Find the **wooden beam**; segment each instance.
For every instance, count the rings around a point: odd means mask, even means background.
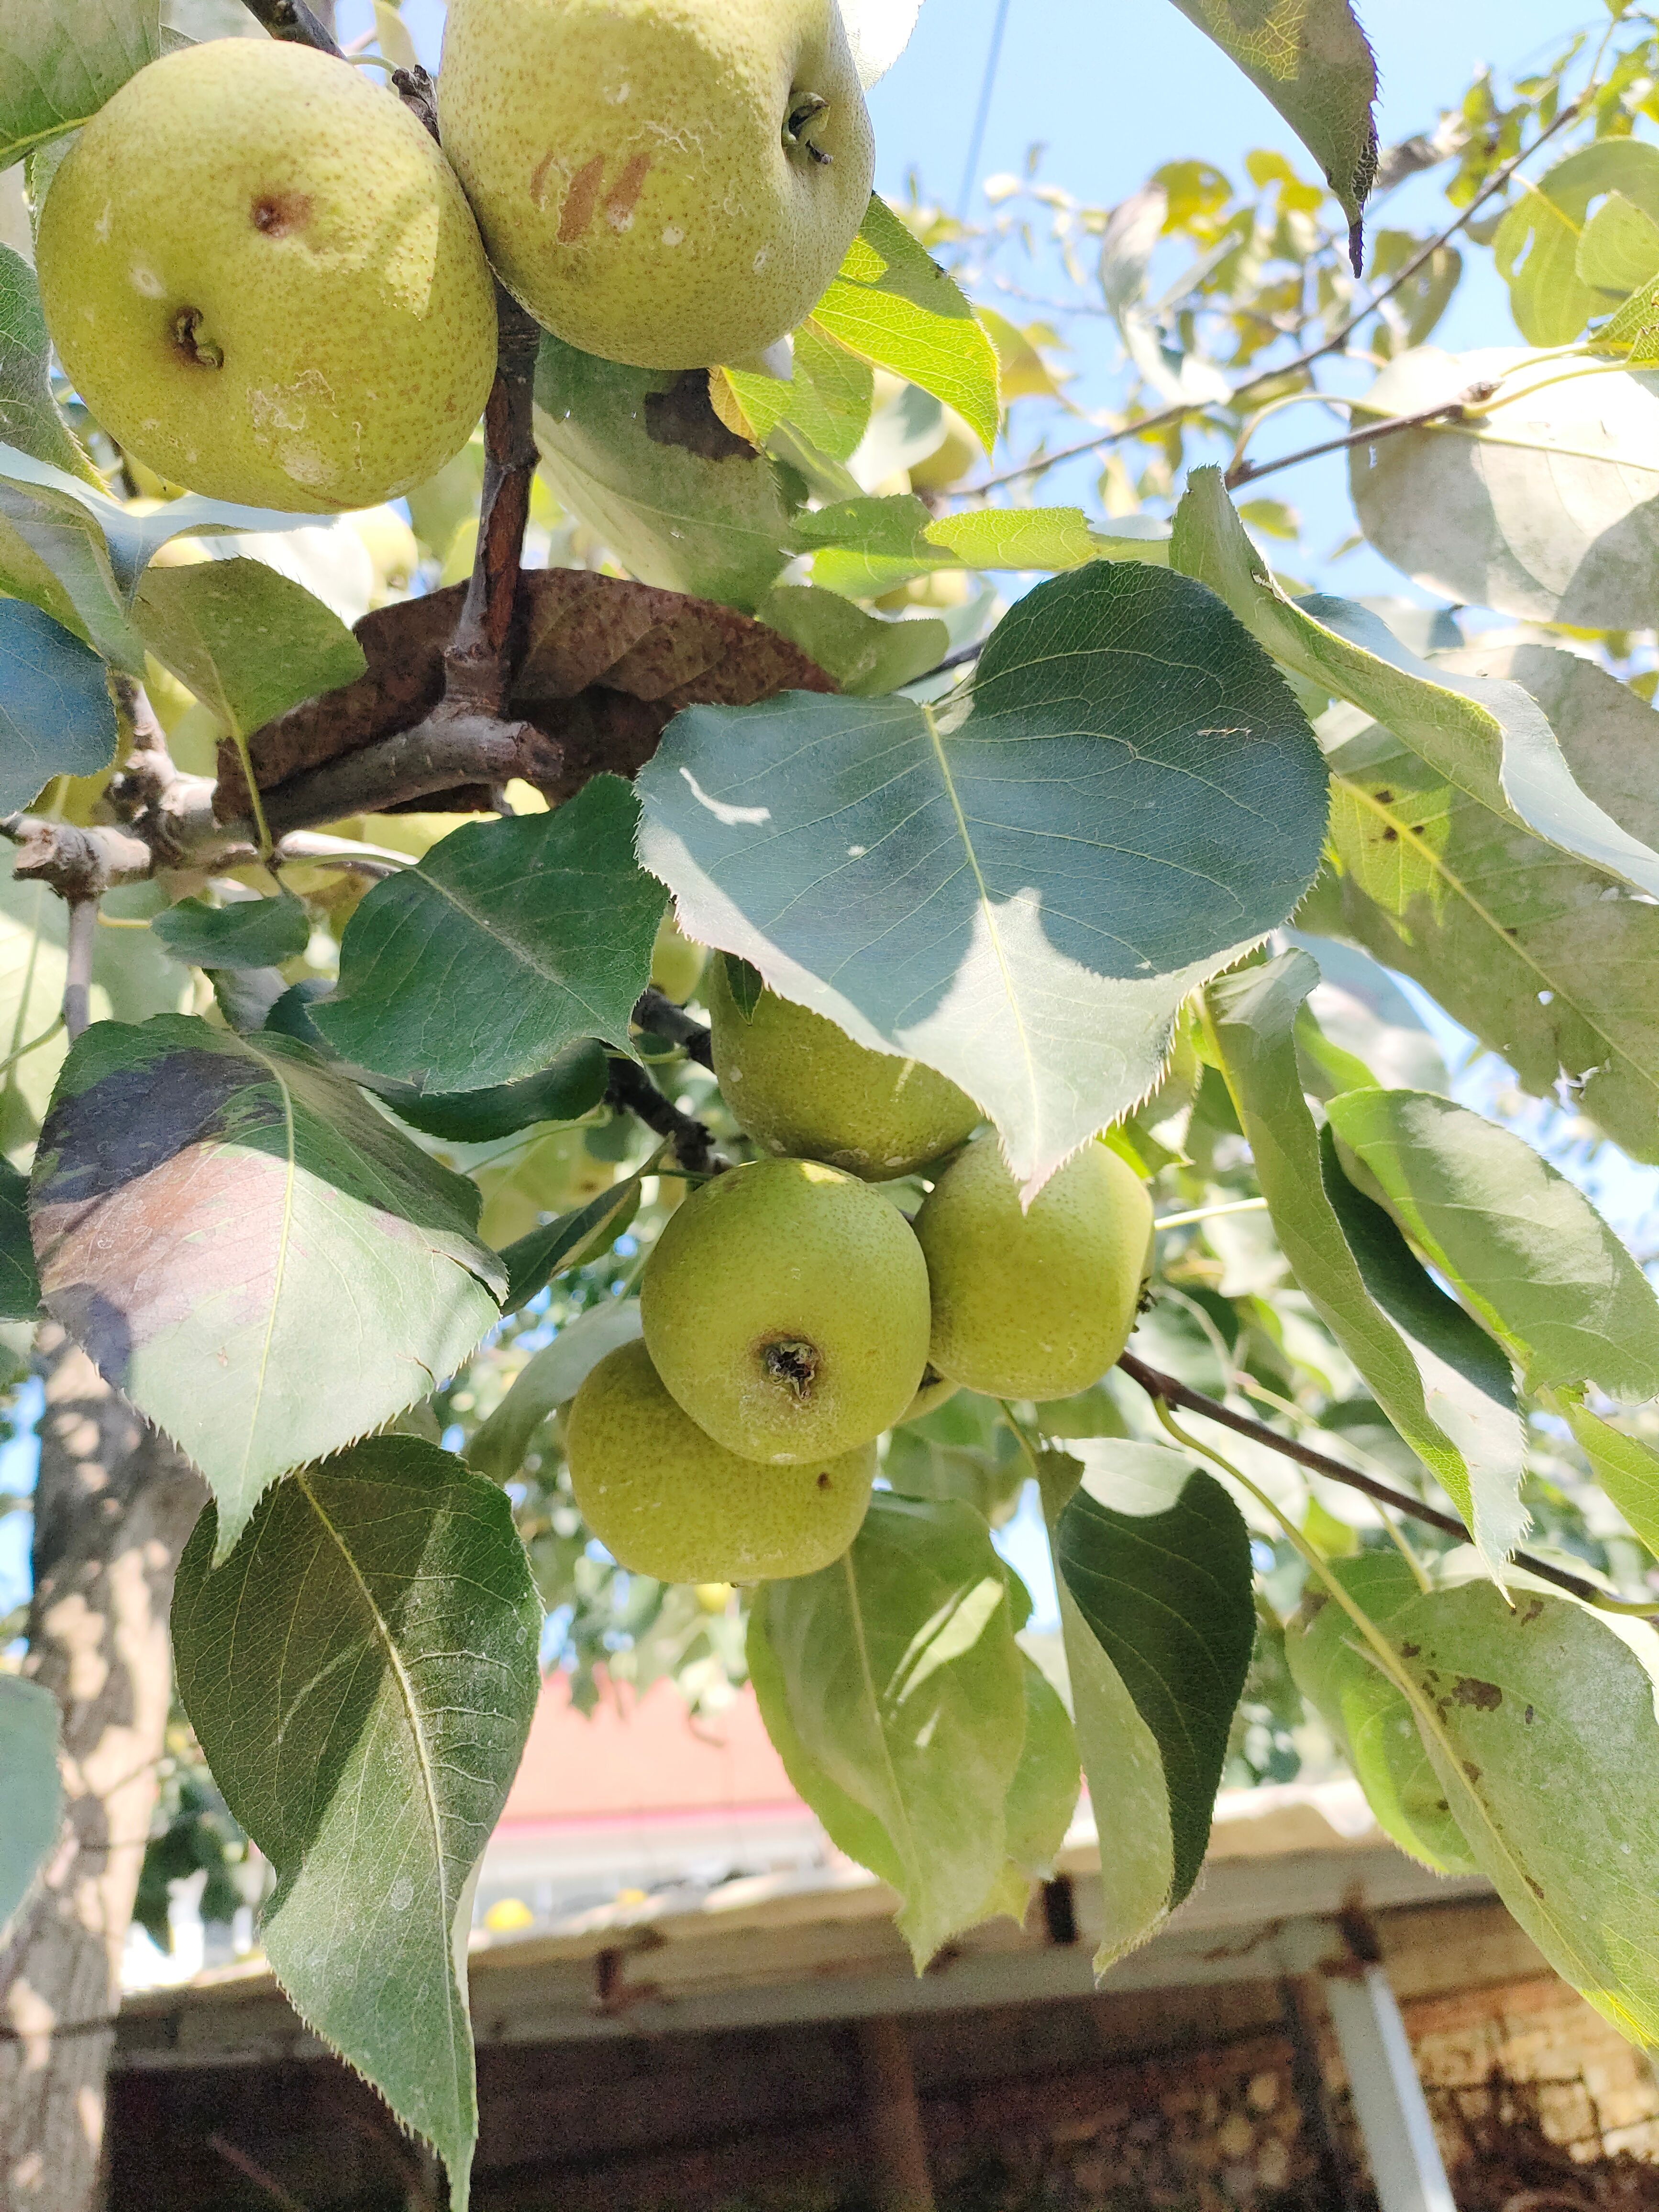
[[[915,2088],[908,2038],[903,2024],[891,2015],[864,2019],[859,2025],[859,2044],[865,2077],[870,2157],[878,2202],[883,2212],[935,2212],[927,2144]]]

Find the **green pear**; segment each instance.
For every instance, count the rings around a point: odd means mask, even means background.
[[[651,984],[672,1000],[682,1005],[693,995],[701,980],[708,957],[707,948],[686,938],[678,927],[672,910],[664,913],[653,947],[650,976]]]
[[[1133,1327],[1148,1256],[1153,1213],[1145,1186],[1121,1158],[1100,1142],[1091,1142],[1058,1170],[1023,1212],[1018,1185],[993,1137],[972,1144],[945,1172],[917,1212],[915,1232],[927,1259],[933,1301],[932,1365],[965,1387],[996,1397],[1042,1401],[1072,1395],[1095,1382],[1115,1363]]]
[[[590,1530],[624,1567],[661,1581],[720,1586],[724,1610],[724,1585],[809,1574],[836,1559],[857,1535],[868,1504],[877,1462],[872,1440],[837,1456],[783,1468],[765,1467],[727,1450],[697,1427],[664,1389],[644,1346],[635,1340],[611,1352],[589,1372],[569,1408],[563,1440],[575,1501]]]
[[[569,343],[619,363],[680,370],[752,361],[804,319],[836,274],[866,215],[873,173],[873,134],[835,0],[451,0],[438,94],[444,147],[465,185],[500,277],[538,320]]]
[[[897,1210],[865,1184],[815,1161],[764,1160],[728,1171],[700,1188],[666,1222],[642,1276],[641,1305],[645,1340],[662,1382],[689,1417],[720,1443],[745,1458],[780,1465],[815,1463],[866,1443],[902,1418],[918,1389],[928,1351],[927,1272],[913,1232]]]
[[[424,482],[466,442],[490,390],[496,356],[494,291],[480,240],[458,182],[430,137],[397,95],[341,60],[295,44],[225,38],[178,50],[138,71],[84,127],[53,179],[42,213],[36,258],[46,319],[69,379],[112,437],[166,479],[218,499],[327,513],[375,506]]]
[[[958,1383],[941,1375],[930,1361],[925,1370],[915,1395],[897,1425],[902,1425],[924,1418],[956,1395],[961,1387]]]
[[[722,957],[711,963],[704,991],[711,1023],[714,1067],[723,1097],[736,1120],[760,1147],[775,1153],[819,1159],[874,1182],[907,1176],[961,1145],[982,1117],[979,1107],[947,1079],[917,1061],[882,1054],[856,1043],[829,1019],[763,988],[746,1011],[733,994],[729,963]]]

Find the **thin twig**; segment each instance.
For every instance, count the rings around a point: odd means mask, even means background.
[[[1468,1544],[1474,1540],[1462,1522],[1238,1413],[1126,1352],[1119,1358],[1118,1366],[1152,1399],[1187,1409],[1271,1449],[1311,1470],[1364,1494],[1381,1504],[1430,1525]],[[1601,1604],[1607,1595],[1589,1581],[1520,1551],[1512,1555],[1515,1565],[1593,1604]]]
[[[1379,420],[1290,453],[1261,461],[1241,461],[1228,470],[1223,480],[1229,491],[1311,459],[1370,444],[1405,431],[1441,422],[1454,422],[1463,419],[1468,404],[1475,393],[1489,391],[1488,386],[1471,386],[1469,392],[1453,400],[1417,412]]]
[[[208,2147],[288,2212],[307,2212],[306,2206],[246,2153],[220,2133],[215,2132],[205,2138]]]
[[[1409,282],[1442,247],[1449,243],[1489,199],[1505,188],[1522,163],[1583,110],[1595,89],[1592,85],[1576,101],[1568,103],[1532,143],[1497,170],[1486,185],[1449,225],[1412,255],[1386,286],[1338,328],[1331,337],[1277,366],[1266,368],[1235,389],[1224,401],[1207,400],[1183,403],[992,476],[964,489],[963,496],[970,496],[1044,472],[1061,462],[1177,422],[1219,405],[1234,408],[1254,391],[1280,378],[1299,373],[1329,355],[1342,350],[1348,337]]]
[[[671,1141],[678,1163],[694,1175],[715,1175],[728,1166],[705,1124],[684,1112],[659,1091],[642,1068],[630,1060],[613,1058],[605,1099],[613,1107],[634,1113],[647,1127]]]
[[[648,986],[633,1009],[633,1022],[641,1029],[678,1044],[690,1058],[706,1068],[713,1068],[711,1032],[661,991]]]
[[[69,907],[66,975],[63,998],[63,1023],[71,1043],[83,1033],[90,1020],[90,989],[99,907],[96,896],[76,900]]]
[[[250,12],[276,40],[308,46],[338,58],[343,52],[330,31],[303,0],[244,0]]]

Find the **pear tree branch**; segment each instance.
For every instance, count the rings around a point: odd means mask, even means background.
[[[244,0],[250,12],[276,40],[309,46],[330,54],[340,57],[342,51],[331,32],[304,0]]]
[[[631,1060],[612,1058],[605,1101],[615,1109],[633,1112],[650,1129],[670,1140],[679,1165],[693,1175],[711,1176],[723,1171],[730,1164],[716,1148],[711,1132],[703,1122],[684,1112],[659,1090],[644,1070]]]

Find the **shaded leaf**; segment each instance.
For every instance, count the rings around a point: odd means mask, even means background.
[[[1322,1178],[1320,1141],[1304,1096],[1295,1045],[1297,1012],[1318,977],[1309,956],[1293,950],[1267,965],[1218,981],[1206,994],[1215,1036],[1278,1237],[1300,1287],[1364,1380],[1397,1431],[1445,1487],[1491,1566],[1503,1561],[1524,1534],[1528,1517],[1516,1497],[1522,1470],[1522,1437],[1510,1392],[1494,1400],[1491,1369],[1467,1358],[1449,1326],[1425,1327],[1417,1302],[1401,1296],[1385,1273],[1386,1251],[1367,1254],[1374,1273],[1407,1328],[1424,1329],[1422,1338],[1407,1335],[1376,1297],[1347,1240]]]
[[[1171,550],[1175,564],[1216,590],[1265,646],[1295,672],[1360,708],[1468,794],[1642,891],[1659,896],[1659,854],[1601,809],[1578,785],[1539,705],[1519,684],[1462,674],[1445,663],[1425,664],[1397,640],[1376,614],[1357,604],[1317,595],[1293,603],[1279,591],[1232,512],[1217,470],[1196,471],[1180,508]]]
[[[1139,564],[1097,564],[1036,588],[1006,617],[983,651],[974,681],[936,711],[899,699],[860,703],[795,697],[737,716],[697,708],[680,717],[640,778],[641,858],[672,887],[684,925],[697,939],[750,960],[773,989],[830,1018],[861,1043],[919,1060],[948,1075],[994,1115],[1024,1184],[1034,1190],[1081,1141],[1133,1105],[1157,1083],[1178,1007],[1194,988],[1285,916],[1316,866],[1326,815],[1325,775],[1314,741],[1276,671],[1217,601],[1189,581]]]
[[[1551,1401],[1555,1411],[1563,1418],[1589,1462],[1593,1476],[1648,1550],[1659,1558],[1659,1455],[1640,1439],[1596,1417],[1571,1393],[1563,1393]]]
[[[882,1470],[893,1490],[918,1499],[955,1498],[971,1505],[994,1528],[1003,1525],[1015,1511],[1030,1471],[1024,1450],[995,1401],[959,1389],[926,1415],[904,1420],[889,1437]]]
[[[227,731],[244,738],[294,703],[350,682],[366,669],[362,649],[335,614],[303,587],[255,559],[238,557],[148,571],[138,589],[133,614],[149,649],[211,711]]]
[[[502,1399],[465,1446],[465,1456],[472,1468],[497,1483],[510,1483],[520,1474],[531,1443],[544,1420],[574,1395],[592,1369],[613,1350],[641,1334],[638,1298],[616,1298],[586,1310],[560,1328],[553,1340],[535,1352],[512,1382]],[[625,1188],[581,1211],[599,1212],[614,1196],[617,1206],[627,1202]]]
[[[1309,927],[1351,938],[1385,964],[1419,982],[1444,1009],[1507,1060],[1528,1091],[1552,1098],[1562,1077],[1573,1084],[1579,1106],[1637,1158],[1659,1158],[1659,1012],[1651,982],[1659,968],[1659,908],[1627,895],[1607,875],[1575,861],[1449,781],[1376,725],[1333,750],[1332,844],[1339,864],[1304,911]]]
[[[124,82],[161,52],[158,0],[9,0],[4,26],[0,33],[0,170],[88,119]]]
[[[434,846],[421,862],[376,884],[353,913],[342,942],[339,983],[333,996],[313,1006],[311,1016],[333,1050],[368,1068],[439,1091],[481,1090],[538,1072],[573,1040],[596,1036],[628,1050],[632,1007],[648,981],[653,943],[665,902],[661,889],[634,861],[635,797],[621,778],[604,775],[552,812],[463,826]]]
[[[234,1545],[260,1493],[276,1474],[347,1443],[429,1393],[464,1358],[496,1316],[501,1264],[475,1237],[477,1188],[439,1166],[305,1048],[278,1036],[240,1038],[190,1018],[163,1016],[141,1025],[95,1023],[71,1049],[41,1135],[33,1175],[32,1225],[45,1304],[100,1367],[204,1472],[219,1503],[222,1548]]]
[[[40,1283],[28,1222],[28,1178],[8,1162],[0,1158],[0,1321],[34,1321],[40,1301]],[[0,1905],[0,1922],[5,1917],[4,1907]]]
[[[1414,413],[1454,399],[1476,382],[1498,383],[1506,402],[1480,422],[1425,426],[1352,450],[1349,483],[1362,528],[1375,548],[1420,584],[1448,599],[1535,620],[1598,627],[1644,627],[1659,589],[1659,469],[1646,459],[1659,442],[1659,396],[1643,378],[1619,371],[1553,381],[1558,368],[1521,349],[1485,348],[1455,356],[1423,347],[1389,365],[1366,394],[1356,427],[1367,416]]]
[[[980,1918],[1007,1860],[1005,1806],[1020,1759],[1025,1719],[1022,1655],[1015,1644],[1003,1571],[982,1519],[965,1504],[919,1502],[878,1492],[859,1536],[843,1559],[811,1576],[763,1584],[750,1614],[749,1663],[764,1722],[793,1782],[840,1847],[891,1884],[903,1899],[896,1919],[920,1969],[950,1936]]]
[[[533,779],[555,803],[571,795],[596,771],[637,769],[675,714],[694,701],[739,706],[788,689],[833,690],[833,680],[777,633],[724,606],[584,570],[526,571],[520,580],[525,637],[508,707],[551,741]],[[464,601],[464,586],[371,611],[354,631],[368,665],[357,681],[282,714],[252,736],[250,748],[262,793],[269,794],[291,778],[416,725],[436,706],[445,686],[443,655]],[[246,816],[248,801],[236,750],[228,743],[220,746],[216,810],[224,821]],[[462,795],[463,811],[472,811],[482,798]],[[422,802],[438,807],[444,793]]]
[[[544,470],[562,502],[593,530],[629,571],[646,583],[692,593],[751,609],[783,568],[791,514],[805,489],[721,424],[710,404],[707,372],[664,373],[622,367],[586,355],[548,333],[542,340],[535,381],[536,431]]]
[[[284,890],[274,897],[242,900],[216,908],[198,896],[184,899],[155,916],[150,927],[176,960],[205,969],[254,968],[279,964],[304,952],[310,938],[310,924],[302,902]]]
[[[402,2124],[434,2144],[449,2171],[452,2204],[465,2212],[477,2112],[465,1978],[471,1877],[507,1796],[536,1707],[540,1607],[506,1495],[447,1454],[411,1437],[374,1437],[276,1486],[226,1560],[213,1506],[206,1510],[180,1561],[172,1615],[179,1694],[228,1808],[275,1868],[277,1887],[263,1915],[262,1942],[270,1966],[301,2018],[382,2094]]]
[[[1296,1686],[1317,1710],[1336,1737],[1380,1825],[1402,1850],[1440,1874],[1478,1872],[1478,1865],[1452,1814],[1407,1697],[1382,1668],[1346,1613],[1313,1583],[1298,1614],[1286,1626],[1285,1650]],[[1328,1571],[1380,1627],[1389,1629],[1393,1613],[1419,1597],[1419,1586],[1406,1561],[1395,1551],[1363,1553],[1328,1564]]]
[[[1522,1363],[1529,1390],[1594,1382],[1610,1394],[1640,1401],[1659,1394],[1659,1302],[1643,1273],[1584,1194],[1517,1134],[1448,1099],[1428,1093],[1370,1089],[1333,1098],[1327,1109],[1331,1126],[1382,1188],[1389,1206],[1414,1241]]]
[[[1373,107],[1378,88],[1375,58],[1350,0],[1295,0],[1265,9],[1250,0],[1175,0],[1175,4],[1231,58],[1291,126],[1318,161],[1352,225],[1357,223],[1376,171],[1377,143]]]
[[[33,270],[10,247],[0,246],[0,442],[70,472],[90,473],[90,465],[74,440],[52,395],[48,370],[50,346]]]
[[[40,609],[21,599],[0,599],[0,814],[24,809],[55,775],[91,775],[111,764],[116,746],[117,722],[105,665],[85,644]]]
[[[1022,1654],[1026,1725],[1019,1761],[1009,1789],[1006,1812],[1007,1857],[1021,1874],[1032,1880],[1049,1879],[1079,1801],[1081,1775],[1075,1732],[1063,1701],[1030,1656]]]
[[[858,608],[836,592],[799,586],[779,586],[768,594],[757,610],[759,618],[799,647],[835,678],[842,693],[850,696],[879,696],[896,690],[935,668],[951,649],[947,625],[936,619],[884,621]]]
[[[58,1714],[56,1698],[41,1685],[12,1674],[0,1674],[0,1773],[5,1777],[5,1789],[0,1792],[0,1936],[3,1936],[58,1837],[62,1814],[62,1790],[58,1764]]]
[[[1158,1745],[1168,1796],[1170,1844],[1170,1887],[1164,1910],[1171,1911],[1194,1887],[1205,1855],[1233,1715],[1243,1689],[1256,1632],[1249,1530],[1231,1497],[1215,1479],[1161,1449],[1107,1439],[1093,1447],[1090,1474],[1058,1516],[1054,1551],[1055,1564],[1091,1633],[1098,1641]],[[1100,1808],[1103,1857],[1109,1844],[1111,1807]]]
[[[526,1234],[506,1247],[501,1255],[509,1276],[502,1310],[509,1314],[520,1309],[558,1275],[599,1255],[631,1223],[640,1201],[640,1176],[635,1176],[612,1185],[582,1206]]]
[[[891,371],[957,409],[978,435],[988,454],[994,444],[1000,420],[997,353],[963,294],[879,197],[872,195],[863,224],[840,270],[814,310],[813,320],[820,329],[870,362]]]

